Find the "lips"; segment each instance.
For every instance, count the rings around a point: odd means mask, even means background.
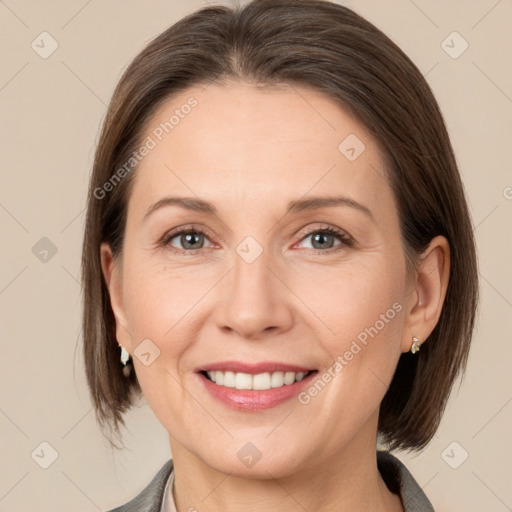
[[[311,379],[316,370],[301,366],[275,362],[266,362],[250,364],[231,361],[225,361],[201,367],[196,370],[201,379],[202,383],[213,397],[232,408],[245,411],[255,411],[274,407],[297,394]]]

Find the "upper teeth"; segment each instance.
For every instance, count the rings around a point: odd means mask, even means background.
[[[283,372],[279,371],[271,373],[268,372],[254,375],[245,373],[237,373],[230,371],[207,371],[208,377],[218,385],[234,388],[241,390],[266,390],[292,384],[301,381],[308,372]]]

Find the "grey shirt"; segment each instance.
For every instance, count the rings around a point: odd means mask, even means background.
[[[378,469],[389,490],[401,497],[405,512],[434,512],[432,505],[405,465],[388,451],[377,451],[377,461]],[[165,493],[168,482],[174,477],[173,470],[173,462],[171,458],[163,466],[148,485],[131,501],[108,512],[160,512],[163,508]]]

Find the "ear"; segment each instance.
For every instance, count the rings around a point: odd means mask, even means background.
[[[450,273],[450,246],[445,236],[437,236],[431,242],[428,247],[422,254],[412,282],[412,289],[408,296],[404,329],[404,333],[402,341],[402,352],[408,352],[412,345],[412,337],[418,338],[421,345],[425,341],[434,329],[438,322],[444,302],[448,285]]]
[[[131,353],[131,338],[129,334],[123,296],[122,267],[121,261],[116,261],[113,257],[112,251],[108,243],[102,243],[100,247],[101,263],[103,273],[108,290],[112,309],[115,317],[116,325],[116,336],[118,343],[126,348]]]

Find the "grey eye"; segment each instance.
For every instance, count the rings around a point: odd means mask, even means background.
[[[191,250],[200,249],[204,247],[206,238],[204,234],[197,231],[191,231],[185,232],[178,233],[173,236],[169,239],[169,244],[180,249],[187,250]],[[178,240],[179,245],[177,245],[172,241]]]

